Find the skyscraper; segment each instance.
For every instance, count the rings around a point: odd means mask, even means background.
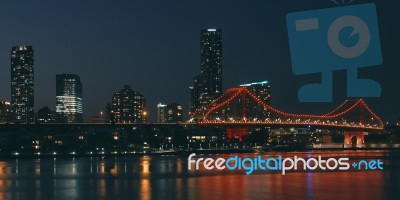
[[[56,76],[56,105],[57,121],[63,123],[79,123],[83,122],[83,118],[82,114],[83,114],[82,104],[83,100],[82,89],[82,84],[79,76],[75,74],[61,74]]]
[[[202,29],[201,32],[201,63],[200,74],[209,76],[210,85],[210,91],[218,96],[222,91],[222,29]]]
[[[112,101],[111,109],[111,113],[110,120],[115,123],[144,123],[146,120],[147,111],[146,113],[146,102],[144,96],[138,92],[133,90],[130,86],[126,85],[123,89],[118,92],[114,93]]]
[[[11,54],[11,105],[13,112],[13,121],[16,123],[21,123],[25,124],[34,123],[34,59],[34,55],[33,51],[32,46],[21,45],[12,47]]]
[[[200,75],[195,76],[193,79],[193,84],[190,88],[191,92],[191,96],[190,111],[191,113],[209,103],[213,100],[221,95],[222,91],[222,29],[204,29],[201,30],[200,57],[201,62],[200,69]]]

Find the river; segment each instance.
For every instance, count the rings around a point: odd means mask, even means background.
[[[259,170],[250,175],[246,175],[244,170],[213,170],[209,171],[202,169],[198,171],[188,170],[187,157],[179,156],[140,156],[116,157],[38,158],[0,159],[0,199],[58,199],[165,199],[271,199],[279,200],[288,199],[375,199],[400,199],[400,151],[338,151],[328,152],[267,153],[263,154],[197,155],[200,156],[216,158],[222,157],[226,158],[234,156],[243,157],[275,157],[281,155],[285,157],[299,156],[304,158],[317,156],[328,157],[350,157],[351,160],[376,159],[383,161],[384,165],[384,170],[314,171],[289,171],[285,176],[278,171],[265,171]]]

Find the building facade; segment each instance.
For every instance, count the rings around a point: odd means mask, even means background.
[[[13,113],[12,111],[10,102],[4,101],[0,101],[0,123],[9,123],[13,121]]]
[[[35,122],[34,115],[35,117],[34,106],[34,54],[32,46],[21,45],[12,47],[11,54],[11,105],[13,112],[13,121],[16,123],[29,124]]]
[[[208,75],[210,80],[210,91],[218,96],[222,91],[222,29],[202,29],[201,32],[201,61],[200,74],[204,75]]]
[[[174,103],[167,105],[161,104],[161,103],[157,105],[157,122],[160,123],[179,123],[183,121],[183,108],[180,104]]]
[[[116,123],[145,123],[147,114],[146,109],[146,101],[144,96],[138,92],[133,90],[130,86],[126,85],[123,89],[118,92],[114,93],[112,101],[111,110],[111,114],[110,118],[111,122]]]
[[[239,86],[241,87],[245,87],[256,96],[256,97],[269,105],[270,105],[271,93],[271,86],[269,81],[259,81],[261,82],[256,82],[247,84],[243,84]]]
[[[168,105],[160,103],[157,106],[157,122],[160,123],[165,123],[166,119],[165,121],[166,113],[165,115],[166,107]]]
[[[57,121],[61,123],[83,123],[83,105],[82,84],[79,76],[75,74],[61,74],[56,76],[56,105]]]
[[[239,86],[241,87],[245,87],[260,100],[269,105],[270,105],[271,93],[271,86],[269,81],[261,81],[259,82],[255,82],[247,84],[243,84]],[[248,113],[254,117],[261,118],[269,117],[270,116],[270,112],[269,110],[265,108],[260,106],[257,102],[253,101],[248,101],[250,102],[246,102],[248,107],[252,113]]]
[[[193,85],[190,87],[191,93],[190,114],[201,108],[220,96],[222,92],[222,68],[223,64],[222,59],[222,29],[201,29],[200,58],[201,58],[200,73],[199,75],[193,77]]]

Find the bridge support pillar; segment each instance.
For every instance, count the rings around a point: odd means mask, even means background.
[[[240,141],[238,142],[242,142],[243,136],[245,136],[247,134],[248,130],[247,128],[228,128],[227,131],[227,138],[228,140],[237,139]]]
[[[357,147],[361,147],[365,144],[364,137],[364,133],[361,131],[345,131],[344,134],[344,147],[348,147],[346,148],[353,147],[351,148]]]

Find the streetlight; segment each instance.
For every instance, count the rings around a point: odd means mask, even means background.
[[[143,121],[146,122],[146,118],[148,113],[146,113],[148,112],[144,110],[143,113]]]

